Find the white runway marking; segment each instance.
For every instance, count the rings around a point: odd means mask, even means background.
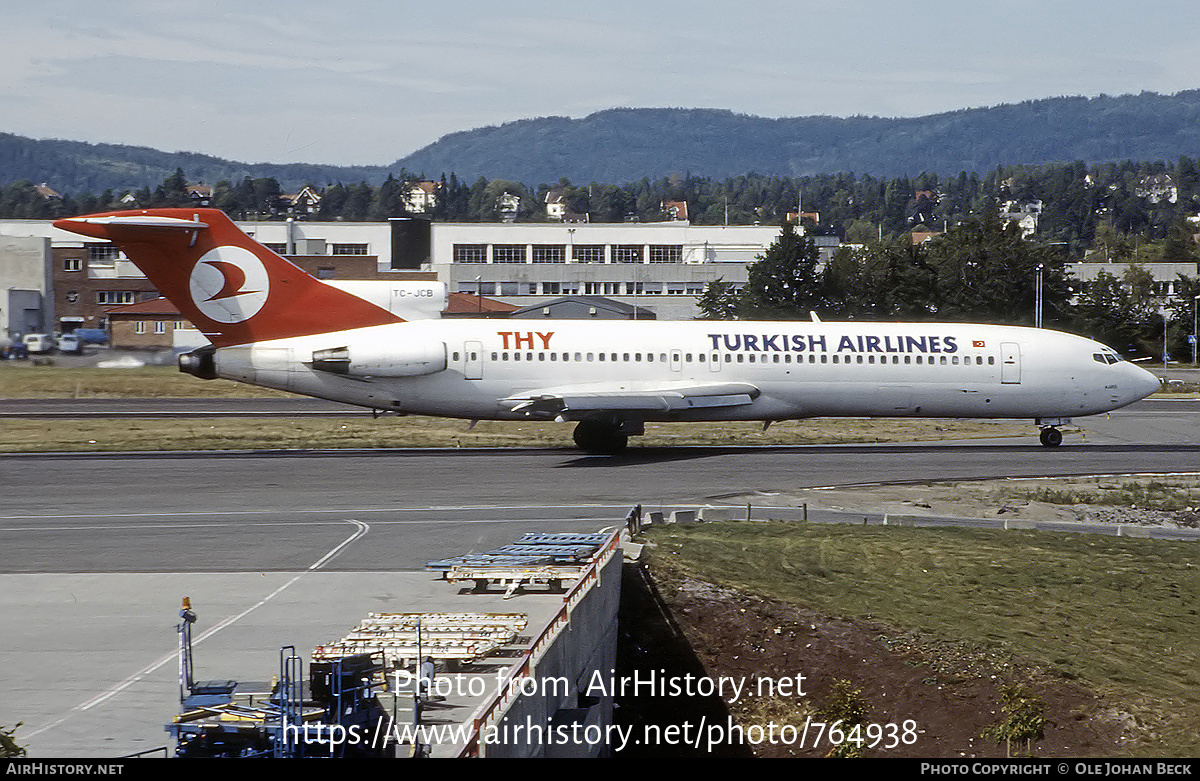
[[[318,569],[355,541],[362,538],[369,530],[369,525],[356,520],[345,520],[357,527],[354,533],[325,554],[310,566],[306,572],[298,574],[260,600],[237,615],[228,617],[193,639],[193,647],[225,628],[235,623],[265,604],[295,583],[305,574]],[[113,687],[82,703],[71,708],[67,714],[55,721],[36,730],[25,734],[23,738],[32,738],[60,725],[77,713],[85,711],[101,704],[178,657],[178,652],[174,652],[159,659],[128,677]]]

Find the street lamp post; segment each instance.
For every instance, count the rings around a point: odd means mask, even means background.
[[[1200,301],[1200,295],[1193,296],[1193,324],[1192,341],[1193,367],[1195,368],[1197,364],[1197,343],[1198,339],[1197,334],[1197,301]]]
[[[1035,298],[1036,302],[1035,309],[1035,327],[1040,329],[1042,325],[1043,295],[1043,277],[1044,265],[1039,263],[1036,270]]]

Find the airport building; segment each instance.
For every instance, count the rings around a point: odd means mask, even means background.
[[[631,315],[649,313],[658,319],[693,319],[699,314],[695,304],[707,284],[720,278],[738,287],[746,282],[747,265],[763,254],[780,233],[777,226],[695,226],[683,221],[644,223],[438,223],[406,218],[383,223],[283,221],[237,223],[246,233],[320,279],[341,280],[438,278],[451,293],[498,300],[519,309],[543,307],[562,298],[589,296],[613,299]],[[50,283],[44,286],[38,324],[41,329],[66,332],[79,328],[107,328],[110,308],[152,302],[159,294],[137,268],[109,244],[57,230],[45,220],[0,220],[0,237],[7,241],[49,240],[50,252],[41,262],[49,266]],[[837,237],[815,237],[826,256],[837,245]],[[32,321],[8,328],[26,332]],[[614,308],[605,307],[603,315],[613,316]]]

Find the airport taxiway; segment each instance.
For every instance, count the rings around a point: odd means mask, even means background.
[[[173,652],[179,599],[190,595],[201,617],[197,633],[220,627],[198,647],[198,673],[204,678],[269,677],[280,645],[294,643],[302,650],[344,632],[369,610],[417,610],[435,586],[423,563],[447,555],[486,549],[528,531],[589,531],[619,523],[631,505],[704,504],[738,496],[814,486],[1018,476],[1200,472],[1200,402],[1151,402],[1080,423],[1087,433],[1045,450],[1031,437],[1013,440],[840,446],[635,448],[618,458],[585,456],[568,449],[26,455],[1,457],[5,498],[0,518],[0,660],[5,672],[0,724],[25,723],[17,735],[34,756],[116,756],[166,743],[161,729],[177,702]]]

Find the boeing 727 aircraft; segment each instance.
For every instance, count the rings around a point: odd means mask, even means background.
[[[519,321],[430,319],[421,298],[435,295],[428,283],[414,283],[407,300],[402,289],[386,300],[355,294],[316,279],[247,236],[223,212],[209,209],[157,209],[101,214],[58,220],[55,227],[115,243],[213,344],[180,356],[180,370],[202,378],[226,378],[379,410],[477,420],[547,419],[576,422],[574,441],[589,453],[617,453],[651,421],[762,421],[843,416],[1001,418],[1032,418],[1040,429],[1043,446],[1061,444],[1060,427],[1075,417],[1101,413],[1138,401],[1160,387],[1157,378],[1097,342],[1061,332],[1012,326],[928,323],[706,321]]]

